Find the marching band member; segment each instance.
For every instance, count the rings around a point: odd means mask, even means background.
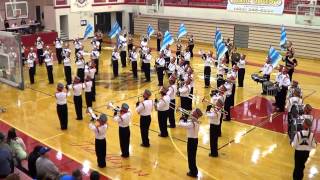
[[[176,65],[177,67],[176,62],[176,57],[172,57],[169,64],[168,65],[167,72],[169,79],[170,77],[170,76],[176,72]]]
[[[238,87],[243,87],[243,83],[245,74],[245,69],[246,59],[246,55],[242,54],[240,55],[240,59],[237,63],[238,68],[239,66],[238,75]]]
[[[49,82],[49,84],[53,84],[54,82],[53,75],[52,70],[53,72],[53,56],[49,47],[50,46],[47,46],[45,51],[42,56],[44,56],[44,60],[46,64],[47,73]]]
[[[170,62],[171,54],[170,45],[167,45],[165,49],[163,51],[163,57],[165,61],[165,67],[167,70],[168,65]]]
[[[90,76],[88,76],[85,78],[84,87],[85,97],[87,108],[92,108],[92,81]]]
[[[80,79],[83,84],[84,81],[85,76],[84,78],[85,75],[84,72],[85,65],[85,61],[83,57],[84,56],[80,54],[80,50],[78,53],[79,56],[76,61],[77,69],[77,75]]]
[[[36,52],[35,54],[34,51],[32,47],[31,47],[27,57],[27,62],[29,70],[29,72],[30,84],[34,84],[35,67]]]
[[[164,72],[166,64],[165,57],[164,59],[164,54],[161,52],[158,59],[156,60],[155,65],[157,73],[158,81],[158,86],[163,86],[163,80]]]
[[[290,51],[288,51],[286,56],[282,59],[285,63],[285,66],[288,70],[288,74],[290,78],[290,81],[292,81],[292,77],[294,72],[294,68],[298,65],[298,63],[294,56],[293,57],[293,53]]]
[[[120,46],[119,44],[120,54],[122,67],[126,67],[126,59],[127,43],[126,34],[122,35],[119,36]]]
[[[96,65],[94,60],[92,60],[92,62],[90,64],[88,71],[89,71],[88,75],[89,75],[92,81],[92,101],[94,101],[95,103],[96,97],[95,99],[96,93],[95,77],[97,69],[96,70]]]
[[[190,63],[191,53],[189,49],[189,48],[188,46],[185,50],[184,55],[183,53],[184,57],[183,55],[184,61],[184,63],[189,65]]]
[[[238,68],[239,70],[238,66],[234,65],[232,68],[231,73],[227,75],[228,77],[228,75],[232,77],[231,79],[232,85],[232,92],[231,97],[232,95],[231,100],[232,100],[231,102],[231,106],[234,106],[235,88],[236,90],[236,80],[238,73]]]
[[[192,33],[191,35],[187,35],[188,43],[188,48],[187,47],[186,50],[188,49],[189,53],[190,51],[190,57],[193,57],[193,53],[194,43],[194,39]]]
[[[230,38],[228,38],[225,42],[225,44],[228,49],[228,51],[226,51],[225,55],[226,59],[226,63],[229,64],[230,58],[230,52],[232,45],[231,40],[230,42]]]
[[[181,41],[182,40],[178,39],[176,45],[176,54],[177,62],[179,65],[179,61],[182,55],[181,50],[182,52],[182,46]]]
[[[169,79],[169,85],[167,94],[170,98],[170,107],[168,111],[169,125],[170,123],[169,128],[174,128],[176,127],[175,120],[175,112],[176,104],[175,97],[177,93],[177,85],[175,84],[176,80],[176,79],[174,75],[171,75]]]
[[[137,60],[138,56],[137,51],[135,47],[133,47],[131,52],[130,53],[130,57],[129,55],[131,62],[133,74],[133,76],[136,80],[138,78],[137,67]]]
[[[96,34],[97,40],[99,43],[98,50],[100,54],[101,50],[101,49],[103,41],[103,32],[102,34],[101,30],[98,30]]]
[[[97,120],[97,122],[93,121],[90,122],[89,127],[95,134],[95,150],[97,158],[98,167],[101,168],[107,167],[106,166],[106,138],[107,122],[107,118],[106,114],[101,114]]]
[[[302,180],[304,175],[303,171],[304,171],[306,161],[308,160],[310,151],[313,149],[315,149],[317,144],[314,135],[311,131],[312,124],[312,120],[308,119],[305,119],[303,125],[303,130],[299,131],[295,134],[294,139],[291,145],[295,148],[295,156],[294,154],[295,165],[293,173],[293,179],[296,180]]]
[[[224,103],[225,103],[224,105],[224,109],[227,113],[227,114],[223,120],[226,121],[230,121],[231,119],[230,108],[232,105],[232,91],[233,83],[232,83],[234,80],[232,76],[228,76],[224,85],[226,89],[226,93],[225,93],[226,95]]]
[[[94,46],[92,51],[91,54],[91,59],[95,64],[96,70],[96,74],[98,74],[99,68],[99,61],[100,53],[98,48],[100,47]]]
[[[115,111],[113,120],[117,122],[118,122],[119,128],[119,137],[121,152],[122,152],[121,156],[125,158],[129,157],[129,153],[130,135],[130,127],[129,129],[131,118],[131,113],[129,109],[129,105],[125,103],[124,102],[121,106],[120,112]]]
[[[25,49],[26,49],[22,41],[21,42],[21,55],[22,61],[22,65],[23,67],[25,63],[26,65],[26,59],[27,61],[25,54]]]
[[[212,107],[210,104],[207,108],[207,112],[206,114],[209,120],[210,126],[210,148],[211,152],[210,152],[209,156],[214,157],[218,157],[218,145],[219,129],[221,132],[221,126],[219,126],[221,122],[221,111],[223,107],[224,103],[221,99],[219,99],[213,104],[216,106]]]
[[[74,97],[73,95],[73,97],[75,108],[76,113],[77,117],[76,120],[81,120],[83,119],[82,112],[82,95],[83,83],[82,85],[81,80],[80,78],[76,76],[74,79],[72,86],[73,92]]]
[[[204,52],[200,52],[202,56],[202,58],[204,61],[204,76],[205,84],[205,88],[208,88],[210,85],[211,68],[211,65],[213,61],[212,54],[214,53],[211,51],[207,54]]]
[[[274,86],[277,87],[279,87],[279,84],[282,78],[283,72],[282,74],[283,68],[283,67],[284,66],[280,65],[278,70],[279,70],[277,74],[276,74]],[[278,106],[279,102],[279,95],[281,95],[277,93],[275,96],[275,103],[274,103],[271,105]],[[262,90],[264,91],[265,92],[266,92],[266,88]]]
[[[151,81],[150,76],[150,63],[152,59],[151,50],[152,49],[149,49],[146,55],[144,60],[143,61],[144,66],[143,70],[144,68],[145,78],[146,78],[145,82],[149,82]]]
[[[61,64],[63,59],[62,56],[62,48],[63,42],[58,36],[54,42],[54,43],[56,50],[56,56],[59,64]]]
[[[220,61],[222,62],[218,64],[217,67],[217,80],[216,85],[217,83],[217,88],[218,88],[225,83],[224,76],[225,72],[225,68],[227,68],[227,66],[225,64],[226,60],[225,62],[225,58],[224,58]]]
[[[43,49],[44,43],[41,39],[41,37],[37,37],[36,43],[35,43],[37,50],[37,56],[39,61],[39,65],[42,66],[43,62],[43,55],[42,57],[43,53]]]
[[[141,64],[142,62],[141,66],[141,70],[144,71],[144,61],[148,52],[149,48],[148,47],[148,41],[146,37],[144,37],[140,44],[140,50],[141,48],[140,54]]]
[[[57,113],[59,118],[61,130],[66,130],[68,126],[68,116],[67,99],[67,92],[63,91],[64,89],[64,85],[62,83],[58,83],[57,88],[57,92],[55,94],[57,106]]]
[[[236,46],[232,46],[234,47],[231,47],[230,53],[231,61],[232,66],[237,65],[237,64],[240,60],[241,56],[237,51],[237,47]]]
[[[198,135],[200,123],[198,120],[203,114],[199,108],[197,108],[191,112],[191,115],[187,121],[183,120],[180,120],[179,125],[180,127],[188,129],[187,130],[187,138],[188,136],[187,149],[188,159],[189,171],[187,174],[188,176],[193,177],[197,177],[198,173],[198,169],[196,163],[196,157],[198,142]]]
[[[113,72],[114,78],[118,77],[119,73],[118,75],[118,68],[119,70],[118,65],[118,61],[120,57],[117,47],[115,47],[113,53],[112,51],[112,56],[111,61],[112,59]]]
[[[77,56],[77,54],[80,50],[82,46],[82,44],[79,39],[80,38],[76,38],[73,43],[75,48],[75,56]]]
[[[137,102],[136,105],[136,110],[137,112],[140,116],[140,127],[142,142],[141,146],[146,147],[150,147],[149,139],[148,137],[150,124],[151,122],[151,114],[153,107],[153,101],[149,99],[151,95],[151,91],[146,89],[143,94],[143,96],[144,100],[141,102]]]
[[[181,108],[187,110],[191,111],[192,109],[192,98],[190,97],[191,91],[191,87],[190,82],[191,84],[191,79],[187,79],[184,84],[183,86],[178,89],[180,96]],[[190,100],[191,98],[191,102]]]
[[[91,42],[92,48],[96,47],[99,48],[100,46],[100,41],[98,41],[97,36],[94,36]]]
[[[215,104],[217,101],[221,101],[223,104],[224,105],[226,97],[226,93],[225,93],[227,90],[225,86],[223,85],[221,85],[218,89],[218,93],[213,96],[212,99],[211,103]],[[220,120],[218,131],[218,136],[221,137],[222,131],[221,132],[222,127],[221,129],[222,125],[223,116],[221,113]]]
[[[71,66],[70,53],[66,53],[63,61],[64,67],[64,71],[67,84],[68,85],[72,84],[72,79]]]
[[[69,44],[67,43],[65,43],[62,50],[62,54],[61,55],[63,60],[65,58],[66,54],[69,54],[67,53],[71,54],[71,49],[70,51]]]
[[[286,99],[287,95],[288,86],[290,85],[290,79],[288,74],[287,73],[288,71],[285,67],[283,70],[283,74],[281,79],[279,83],[280,90],[279,94],[277,94],[279,98],[279,101],[277,105],[278,108],[276,109],[280,112],[284,112]]]
[[[298,81],[293,80],[291,84],[288,88],[288,98],[290,98],[293,94],[295,91],[299,91],[300,93],[301,99],[303,95],[302,94],[302,90],[299,85]]]
[[[161,43],[163,36],[162,32],[159,30],[158,29],[157,36],[157,51],[159,52],[161,48]]]
[[[293,45],[292,41],[287,41],[288,45],[287,43],[287,52],[291,52],[292,55],[296,54],[295,53],[295,49]]]
[[[82,56],[84,56],[84,46],[82,45],[80,45],[80,47],[77,53],[76,54],[76,61]]]
[[[263,78],[264,78],[268,81],[270,81],[270,74],[272,73],[273,67],[271,63],[271,61],[268,57],[266,60],[266,62],[262,68],[260,72],[262,72],[263,76]],[[260,94],[262,95],[266,95],[266,92],[264,91]]]
[[[158,99],[155,99],[155,106],[158,112],[158,121],[160,132],[159,136],[162,137],[167,137],[168,135],[167,126],[168,112],[170,105],[170,97],[171,96],[167,95],[168,89],[162,87],[160,91],[161,97],[158,101]]]
[[[128,55],[130,52],[131,51],[133,50],[133,38],[131,34],[128,34]]]
[[[183,81],[184,73],[185,75],[185,71],[184,68],[185,70],[185,65],[183,64],[185,64],[184,60],[180,60],[177,66],[176,65],[177,72],[177,76],[179,80],[179,81]]]
[[[300,91],[296,90],[295,92],[294,90],[292,97],[288,98],[286,105],[286,108],[288,113],[288,117],[291,115],[289,115],[291,111],[293,105],[302,105],[303,103],[303,99],[301,98]]]

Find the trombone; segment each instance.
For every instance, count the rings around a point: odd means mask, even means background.
[[[206,102],[207,104],[212,106],[211,110],[213,108],[215,112],[219,111],[223,114],[227,116],[228,114],[228,112],[223,109],[223,108],[219,110],[217,108],[216,110],[216,105],[215,104],[210,102],[208,99],[204,98],[203,97],[202,102]]]

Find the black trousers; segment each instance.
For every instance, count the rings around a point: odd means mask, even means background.
[[[227,116],[226,114],[226,119],[224,120],[230,121],[231,119],[230,109],[232,101],[232,96],[230,95],[231,96],[226,96],[225,102],[224,109],[228,114]]]
[[[243,83],[245,74],[245,68],[240,68],[238,71],[238,85],[239,87],[243,87]]]
[[[130,131],[129,127],[119,127],[119,138],[120,146],[123,158],[124,157],[128,157],[129,156],[129,152],[130,136]]]
[[[221,138],[222,132],[221,128],[222,129],[223,116],[222,114],[220,117],[220,122],[218,126],[218,132],[217,130],[218,134],[217,132],[219,138],[220,136]]]
[[[170,62],[170,57],[166,57],[165,59],[164,57],[165,63],[165,69],[168,69],[168,66]]]
[[[92,86],[91,90],[92,94],[92,101],[95,101],[96,100],[95,95],[96,97],[96,89],[95,76],[92,80]]]
[[[96,73],[94,74],[98,74],[99,70],[99,59],[94,59],[94,61],[96,65]]]
[[[138,77],[137,70],[137,61],[133,61],[131,62],[132,64],[132,69],[134,78],[137,78]]]
[[[118,60],[112,60],[113,72],[114,77],[117,77],[118,75]]]
[[[97,158],[98,167],[103,168],[106,166],[106,139],[95,139],[95,150]]]
[[[163,76],[164,67],[157,67],[157,72],[158,82],[158,86],[163,86],[163,78],[164,74]]]
[[[223,75],[217,75],[217,81],[216,85],[217,83],[217,88],[218,88],[225,83],[225,80],[223,79]]]
[[[233,83],[232,88],[231,101],[231,106],[234,106],[234,102],[235,94],[236,85],[237,84]]]
[[[34,84],[34,81],[35,69],[36,68],[33,67],[29,68],[29,72],[30,84]]]
[[[267,79],[267,81],[270,81],[270,75],[263,75],[263,77]]]
[[[85,92],[85,98],[87,107],[92,107],[92,92]]]
[[[225,55],[226,59],[226,63],[229,64],[230,56],[229,55],[229,51],[226,51]]]
[[[189,173],[191,173],[191,175],[196,176],[197,176],[198,172],[198,169],[196,163],[196,157],[198,142],[198,138],[188,138],[187,145],[188,162],[189,168]]]
[[[46,66],[47,70],[47,73],[49,84],[53,84],[54,82],[53,75],[53,71],[52,73],[53,69],[52,65],[48,65],[50,66]]]
[[[287,93],[288,88],[284,86],[283,85],[279,93],[278,100],[278,105],[277,105],[280,111],[283,112],[285,110],[285,106]]]
[[[77,120],[81,120],[83,119],[82,112],[82,97],[81,95],[79,96],[74,96],[73,100],[74,98],[74,101],[75,109],[77,117]]]
[[[101,52],[102,45],[103,43],[103,39],[99,39],[98,41],[100,42],[99,45],[98,51]]]
[[[39,61],[39,64],[42,65],[43,63],[44,56],[43,58],[42,54],[43,56],[43,49],[37,49],[37,57]]]
[[[84,83],[84,69],[82,68],[78,68],[77,71],[77,75],[80,79],[81,82]]]
[[[157,51],[159,52],[161,48],[160,43],[161,45],[161,39],[157,39]]]
[[[81,50],[80,49],[76,49],[75,47],[75,57],[77,57],[77,53]]]
[[[204,69],[204,77],[205,85],[206,87],[210,86],[210,81],[211,71],[211,67],[209,66],[205,66]]]
[[[219,125],[210,124],[210,143],[211,155],[216,156],[218,156],[218,145],[219,129]]]
[[[144,65],[143,69],[145,74],[146,81],[149,81],[147,82],[151,81],[150,74],[150,63],[143,63],[143,67]]]
[[[132,52],[133,46],[133,44],[128,44],[128,54],[129,54],[131,50]]]
[[[140,129],[142,141],[142,144],[148,146],[150,145],[148,136],[149,132],[149,129],[151,121],[151,117],[150,115],[148,116],[140,116]]]
[[[190,56],[193,57],[193,53],[194,45],[189,45]]]
[[[290,82],[292,82],[292,78],[294,71],[294,69],[290,69],[289,71],[288,69],[288,73],[290,80]]]
[[[303,151],[295,150],[294,161],[295,159],[295,165],[293,173],[293,180],[302,180],[304,175],[304,172],[305,164],[308,159],[309,155],[309,151]]]
[[[168,135],[167,127],[168,111],[158,111],[158,123],[160,131],[160,136],[167,137]]]
[[[168,111],[168,115],[170,127],[172,128],[176,127],[175,120],[175,99],[171,99],[170,102],[170,107]]]
[[[121,61],[122,67],[126,67],[126,51],[121,51],[120,54]]]
[[[62,48],[56,48],[56,56],[59,64],[61,64],[63,59],[62,56]]]
[[[192,98],[190,102],[190,98],[186,97],[180,97],[181,107],[182,108],[188,110],[192,110]]]
[[[71,70],[71,66],[64,66],[64,71],[67,84],[68,85],[72,84],[72,79]]]
[[[60,123],[61,130],[66,130],[68,125],[68,113],[67,104],[62,105],[58,105],[57,103],[57,112]]]

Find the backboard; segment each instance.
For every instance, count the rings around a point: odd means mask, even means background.
[[[298,4],[296,8],[296,21],[295,19],[296,24],[306,25],[313,26],[320,26],[320,7],[319,5],[307,4]]]

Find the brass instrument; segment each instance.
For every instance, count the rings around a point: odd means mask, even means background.
[[[91,121],[95,121],[99,118],[98,117],[93,111],[91,107],[88,107],[87,112],[90,116],[91,117]]]
[[[222,114],[227,115],[228,115],[228,112],[223,109],[223,108],[219,110],[217,109],[215,104],[210,102],[210,101],[204,98],[203,97],[202,102],[206,102],[207,104],[212,106],[211,110],[212,109],[214,109],[215,113],[216,112],[220,111]]]
[[[112,102],[108,102],[110,103],[107,103],[107,109],[111,109],[115,112],[120,112],[120,107],[118,106],[114,106]]]

